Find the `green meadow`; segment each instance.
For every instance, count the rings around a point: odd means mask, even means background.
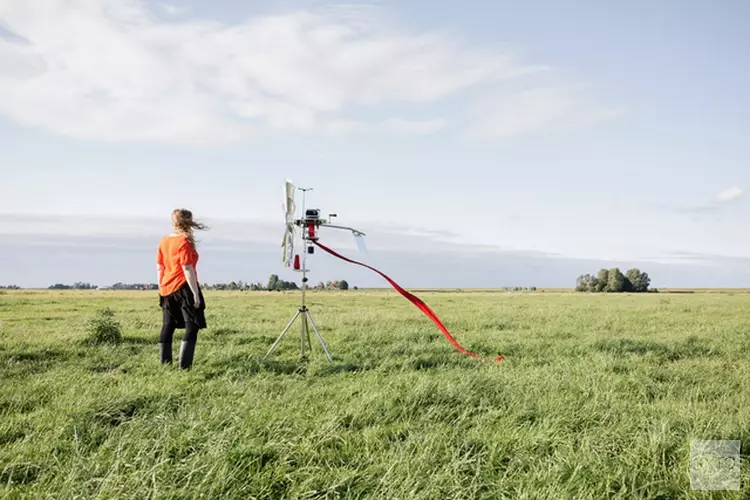
[[[181,330],[174,337],[174,366],[160,366],[157,345],[161,319],[156,292],[62,291],[7,291],[0,295],[0,498],[180,498],[597,499],[748,498],[750,475],[750,294],[743,292],[672,294],[581,294],[557,292],[499,293],[490,291],[418,292],[463,347],[484,356],[479,359],[459,353],[425,315],[394,291],[309,292],[308,305],[334,359],[329,363],[311,330],[312,350],[307,360],[300,360],[300,322],[295,324],[268,360],[263,356],[298,308],[299,293],[206,291],[208,329],[200,331],[192,370],[176,369]],[[741,489],[736,491],[698,491],[691,489],[690,448],[691,440],[741,440]],[[91,319],[108,307],[123,334],[120,343],[91,343]]]

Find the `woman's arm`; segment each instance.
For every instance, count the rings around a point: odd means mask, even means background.
[[[200,305],[200,298],[197,279],[194,267],[191,265],[182,266],[189,286],[193,294],[195,301],[194,305],[197,309]]]
[[[164,267],[161,265],[157,264],[157,286],[161,286],[163,276],[164,272]]]

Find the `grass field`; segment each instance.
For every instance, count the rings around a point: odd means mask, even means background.
[[[420,293],[465,348],[488,356],[478,360],[457,352],[424,314],[393,291],[311,292],[308,304],[335,360],[329,364],[313,334],[313,354],[306,363],[299,360],[299,324],[287,335],[270,361],[262,357],[296,310],[299,294],[206,292],[209,329],[201,331],[192,371],[159,366],[157,341],[161,317],[154,292],[11,292],[0,294],[0,496],[10,498],[446,498],[748,498],[750,430],[750,293],[595,295],[556,293]],[[742,440],[742,491],[704,492],[691,490],[689,470],[690,442],[694,439]],[[104,307],[111,307],[126,339],[115,346],[86,344],[86,321]],[[175,337],[175,363],[180,336]]]

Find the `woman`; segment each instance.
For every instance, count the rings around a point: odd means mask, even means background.
[[[193,233],[194,229],[207,229],[204,225],[194,221],[191,211],[184,209],[175,209],[172,214],[173,233],[162,238],[158,246],[157,261],[159,292],[159,300],[163,313],[163,323],[160,336],[160,351],[161,363],[172,363],[172,341],[174,332],[177,328],[186,329],[179,352],[180,369],[191,368],[198,331],[206,327],[204,298],[199,285],[196,268],[199,258]]]

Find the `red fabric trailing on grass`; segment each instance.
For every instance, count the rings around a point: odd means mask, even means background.
[[[312,240],[316,245],[325,251],[338,258],[351,263],[365,267],[377,273],[390,283],[392,287],[411,302],[433,321],[445,336],[453,345],[459,351],[467,355],[480,358],[480,355],[466,350],[455,340],[434,312],[421,299],[404,289],[389,277],[380,271],[368,265],[346,257],[329,248],[318,241]],[[505,358],[501,355],[496,358],[496,362],[502,361]]]

